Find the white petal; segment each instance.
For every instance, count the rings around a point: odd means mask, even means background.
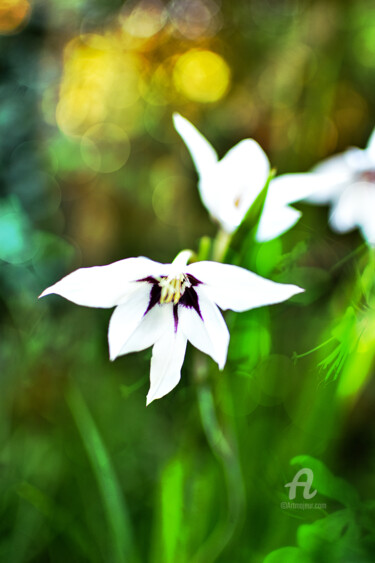
[[[368,219],[370,220],[365,221],[360,225],[360,229],[364,238],[371,247],[375,246],[375,224],[372,217]]]
[[[187,340],[183,333],[179,329],[175,333],[172,313],[170,314],[170,321],[164,330],[162,335],[154,344],[151,362],[150,380],[151,384],[147,397],[147,405],[151,403],[153,400],[161,398],[171,391],[179,382],[181,375],[181,369],[184,359],[186,350]]]
[[[268,158],[257,142],[251,139],[247,139],[240,142],[228,152],[212,171],[211,175],[201,180],[200,185],[200,192],[202,201],[213,217],[217,219],[226,232],[232,232],[239,226],[248,210],[266,183],[270,168]]]
[[[321,191],[327,192],[327,190],[331,190],[333,185],[337,185],[337,176],[329,173],[314,173],[302,173],[284,174],[273,179],[270,184],[266,200],[270,200],[274,203],[285,205],[301,201]],[[342,181],[342,174],[339,180]]]
[[[202,177],[209,173],[218,160],[217,154],[213,147],[207,140],[188,120],[177,113],[173,114],[173,120],[176,131],[179,133],[186,145],[190,153],[198,173]]]
[[[123,348],[127,341],[135,331],[143,319],[149,303],[150,297],[151,284],[144,282],[135,285],[139,286],[129,295],[125,301],[114,310],[110,320],[108,332],[108,339],[110,355],[110,359],[113,360],[121,353]]]
[[[356,148],[352,148],[342,153],[326,159],[313,168],[312,173],[319,174],[321,178],[327,174],[327,179],[313,192],[305,200],[315,204],[325,204],[336,201],[340,197],[342,193],[354,180],[357,171],[362,169],[364,165],[363,158],[365,151]]]
[[[65,277],[55,284],[43,291],[40,297],[52,294],[57,294],[79,305],[103,308],[109,308],[119,304],[126,299],[127,294],[134,289],[129,282],[141,279],[147,276],[162,275],[168,270],[167,266],[142,257],[121,260],[108,265],[85,268],[78,269]]]
[[[138,326],[125,343],[118,354],[120,356],[133,352],[144,350],[155,344],[155,343],[162,335],[170,322],[170,313],[169,309],[173,308],[173,304],[167,304],[159,305],[157,304],[144,316]]]
[[[365,238],[370,244],[374,244],[374,220],[373,216],[375,207],[375,193],[373,184],[366,182],[357,182],[347,188],[333,208],[330,218],[330,224],[334,230],[341,233],[350,231],[358,226],[361,230]]]
[[[229,192],[238,188],[234,186],[242,186],[242,192],[250,192],[257,195],[265,185],[269,174],[270,166],[269,161],[265,153],[259,144],[254,139],[245,139],[240,142],[231,149],[230,149],[219,163],[219,174],[229,180],[231,178],[232,182],[228,189]]]
[[[186,265],[194,253],[190,250],[186,250],[182,251],[176,256],[171,265],[171,269],[170,276],[173,270],[177,273],[181,273],[182,270]]]
[[[333,230],[340,233],[345,233],[355,228],[358,224],[358,218],[360,214],[360,208],[361,204],[366,205],[365,201],[361,201],[360,184],[353,184],[347,188],[333,207],[330,215],[329,222]]]
[[[375,194],[374,185],[370,183],[362,183],[356,186],[356,190],[358,187],[358,200],[357,223],[365,239],[371,246],[375,246],[375,223],[374,219],[375,199]]]
[[[371,134],[367,144],[366,151],[374,164],[375,162],[375,128],[374,128]]]
[[[226,231],[231,232],[236,229],[241,222],[249,208],[266,183],[270,168],[268,158],[258,143],[251,139],[246,139],[240,142],[227,153],[222,160],[218,162],[216,153],[211,145],[191,123],[175,113],[174,118],[175,126],[188,147],[200,177],[198,188],[203,203],[211,215],[218,220]]]
[[[178,310],[179,317],[178,330],[181,330],[187,338],[193,345],[204,353],[208,354],[218,364],[219,369],[223,369],[226,361],[230,335],[227,327],[222,315],[216,305],[208,299],[203,288],[196,287],[199,301],[199,305],[202,319],[194,309],[190,309],[180,306]]]
[[[345,153],[348,165],[351,169],[354,174],[357,175],[362,172],[367,171],[368,169],[373,167],[374,163],[370,157],[370,152],[367,150],[363,150],[356,147],[347,150]]]
[[[259,242],[267,242],[283,234],[295,225],[300,218],[302,214],[301,212],[293,208],[286,206],[279,206],[267,204],[267,200],[260,220],[256,235],[256,240]]]
[[[339,177],[343,175],[346,177],[353,172],[352,165],[350,164],[351,158],[350,153],[352,149],[350,149],[344,152],[324,159],[315,166],[312,170],[312,172],[317,173],[326,173],[335,175]],[[355,149],[356,151],[360,149]]]
[[[243,311],[262,306],[281,302],[288,299],[294,295],[305,291],[299,287],[294,285],[277,283],[266,279],[238,266],[216,263],[217,262],[202,261],[188,266],[186,271],[194,276],[206,285],[206,292],[210,299],[216,303],[222,309],[231,309],[235,311]]]
[[[370,246],[375,246],[375,224],[372,217],[365,221],[360,225],[360,229],[364,238]]]
[[[215,182],[222,187],[221,192],[219,213],[221,213],[224,217],[228,209],[232,211],[236,211],[240,219],[236,221],[239,224],[250,207],[265,185],[270,171],[270,166],[268,158],[258,143],[252,139],[245,139],[239,143],[229,151],[219,163],[216,170]]]
[[[173,116],[174,126],[184,141],[190,153],[199,176],[198,188],[203,203],[211,215],[216,219],[220,220],[217,213],[217,205],[220,192],[215,180],[215,171],[217,167],[218,161],[217,153],[212,146],[202,134],[186,119],[176,113]]]

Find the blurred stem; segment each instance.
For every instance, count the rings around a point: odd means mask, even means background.
[[[329,272],[330,274],[334,273],[337,269],[339,269],[349,261],[359,254],[368,247],[367,243],[365,242],[360,245],[353,251],[348,254],[331,267],[330,271]]]
[[[212,259],[215,261],[220,262],[224,261],[225,256],[228,250],[232,235],[220,228],[215,239],[213,243]]]
[[[298,359],[305,357],[319,350],[330,343],[336,340],[333,336],[328,339],[322,343],[304,353],[298,354],[295,351],[292,356],[292,360],[295,361]]]
[[[82,395],[76,385],[72,383],[67,392],[66,399],[81,437],[97,481],[107,519],[111,537],[110,541],[112,556],[108,561],[115,563],[125,563],[130,560],[135,561],[132,545],[130,529],[130,522],[121,489],[109,456],[98,430]]]
[[[210,259],[211,254],[212,250],[212,240],[207,236],[202,236],[199,242],[199,247],[197,257],[198,260],[206,260]]]
[[[194,364],[194,377],[197,391],[199,410],[203,429],[208,443],[214,455],[221,465],[225,477],[227,490],[228,512],[226,522],[218,524],[211,534],[192,559],[193,563],[207,563],[215,561],[230,541],[243,519],[245,507],[245,490],[238,455],[236,450],[234,433],[227,422],[225,430],[221,426],[217,416],[212,389],[208,381],[209,367],[207,359],[196,352]],[[223,261],[228,250],[232,235],[220,229],[213,244],[212,260],[219,262]]]
[[[221,465],[226,480],[228,511],[226,521],[218,524],[206,541],[192,558],[192,563],[207,563],[216,561],[218,557],[228,544],[243,520],[245,508],[245,491],[241,469],[235,444],[234,434],[227,423],[225,430],[220,425],[216,412],[212,390],[207,380],[208,370],[208,361],[201,356],[196,355],[195,368],[196,382],[199,410],[203,428],[209,445],[214,455]]]

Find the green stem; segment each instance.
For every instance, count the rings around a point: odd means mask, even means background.
[[[197,385],[198,405],[203,428],[208,443],[214,455],[221,464],[226,483],[228,510],[226,520],[218,524],[208,538],[200,547],[198,551],[192,558],[192,563],[208,563],[216,561],[228,544],[243,521],[245,512],[245,489],[237,452],[235,448],[235,441],[229,430],[228,426],[223,430],[217,417],[212,390],[207,382],[202,381]]]
[[[363,250],[368,247],[367,243],[363,243],[360,245],[353,251],[344,257],[331,267],[330,272],[331,274],[335,272],[336,270],[340,268],[345,264],[352,259]]]
[[[237,451],[236,451],[234,434],[227,423],[225,431],[217,418],[213,394],[208,380],[209,372],[208,360],[201,355],[195,354],[194,374],[201,422],[208,443],[214,455],[221,465],[226,483],[228,510],[225,522],[219,522],[213,531],[192,559],[192,563],[207,563],[216,561],[219,556],[229,543],[243,520],[245,511],[245,489]],[[212,260],[219,262],[223,262],[228,251],[233,236],[220,228],[212,246]],[[203,255],[199,252],[198,260],[207,259]],[[206,245],[201,244],[201,248],[206,249]]]
[[[219,229],[219,230],[213,244],[212,259],[218,262],[223,262],[226,254],[228,250],[232,235],[223,230],[224,229]]]
[[[332,337],[312,349],[307,351],[307,352],[300,354],[298,354],[294,353],[292,359],[295,360],[305,357],[317,351],[331,342],[337,339],[334,337]]]

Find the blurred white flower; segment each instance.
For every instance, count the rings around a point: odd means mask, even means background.
[[[217,220],[224,230],[231,233],[240,225],[247,212],[265,185],[270,173],[270,164],[266,155],[258,143],[252,139],[245,139],[234,147],[219,161],[216,151],[203,135],[186,119],[176,113],[173,116],[174,126],[184,141],[190,153],[199,176],[199,190],[202,201],[212,217]],[[301,216],[301,212],[289,206],[310,194],[319,182],[316,176],[311,174],[286,174],[273,179],[270,183],[267,195],[256,235],[256,239],[260,242],[268,241],[279,236],[294,226]]]
[[[375,205],[375,128],[365,149],[351,148],[342,153],[326,159],[314,168],[313,173],[325,176],[329,181],[324,182],[324,186],[319,187],[305,200],[311,203],[320,204],[331,204],[329,222],[333,230],[340,233],[344,233],[352,230],[357,227],[361,230],[362,234],[370,245],[375,245],[375,223],[374,219]]]
[[[242,311],[283,301],[305,290],[293,285],[273,282],[237,266],[205,261],[186,265],[192,252],[183,250],[171,264],[158,263],[144,257],[129,258],[108,265],[78,269],[44,291],[40,297],[55,293],[77,304],[85,306],[108,308],[116,306],[109,323],[108,340],[111,361],[119,356],[153,346],[150,376],[151,385],[147,397],[147,404],[167,394],[178,384],[188,340],[197,348],[211,357],[222,370],[226,361],[229,338],[228,329],[218,308]]]

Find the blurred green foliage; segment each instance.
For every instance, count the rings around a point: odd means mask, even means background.
[[[279,240],[257,245],[246,231],[239,244],[228,249],[228,259],[272,279],[302,285],[306,293],[275,307],[226,316],[232,337],[225,372],[219,372],[211,361],[189,348],[180,384],[172,393],[145,409],[150,350],[109,362],[106,335],[110,311],[81,308],[55,297],[37,302],[42,290],[76,267],[108,263],[125,257],[142,255],[168,262],[184,247],[208,253],[217,229],[200,203],[192,162],[171,122],[173,110],[192,120],[222,154],[242,138],[253,137],[262,145],[278,173],[304,171],[324,157],[354,144],[363,147],[375,123],[375,7],[370,0],[324,2],[320,0],[158,1],[6,0],[0,8],[0,427],[0,560],[14,563],[80,561],[119,563],[124,561],[177,562],[371,562],[375,558],[373,533],[375,488],[373,355],[374,347],[373,258],[357,232],[336,236],[327,227],[327,209],[298,204],[304,218]],[[318,502],[328,504],[325,512],[280,509],[296,464],[313,468]]]

